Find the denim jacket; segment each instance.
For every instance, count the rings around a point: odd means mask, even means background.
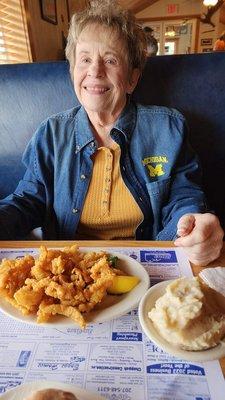
[[[121,147],[121,154],[120,165],[122,177],[124,181],[143,213],[143,220],[137,228],[135,238],[141,240],[173,240],[176,234],[176,226],[180,217],[185,213],[206,212],[206,207],[204,195],[200,188],[200,178],[199,167],[197,159],[187,142],[187,128],[184,118],[177,110],[154,106],[144,106],[132,103],[128,103],[121,115],[110,132],[111,136]],[[83,107],[79,106],[71,110],[60,113],[49,118],[42,123],[28,145],[23,157],[23,161],[26,167],[26,172],[13,194],[0,201],[0,239],[21,239],[36,227],[42,226],[44,239],[74,239],[91,177],[93,165],[91,157],[97,148],[97,143],[93,135],[87,115]]]

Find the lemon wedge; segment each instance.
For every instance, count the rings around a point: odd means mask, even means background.
[[[118,275],[114,277],[112,285],[107,289],[107,292],[110,294],[121,294],[126,293],[130,291],[139,283],[140,279],[136,276],[118,276]]]

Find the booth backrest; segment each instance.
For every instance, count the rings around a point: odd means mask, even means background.
[[[225,176],[225,52],[203,54],[168,56],[160,56],[149,58],[141,80],[134,94],[134,98],[141,103],[163,105],[176,108],[184,114],[190,127],[190,140],[201,161],[203,168],[203,185],[210,205],[218,215],[224,228],[225,226],[225,184],[223,180]],[[70,108],[78,104],[69,75],[67,62],[51,62],[49,63],[41,63],[0,66],[0,199],[14,190],[24,171],[21,161],[22,154],[30,138],[42,120],[50,115]]]
[[[48,63],[43,63],[4,65],[0,66],[0,199],[13,191],[17,185],[19,179],[23,176],[24,168],[21,162],[21,157],[28,142],[41,122],[47,117],[57,112],[71,108],[76,102],[72,84],[69,77],[68,66],[66,62],[52,62]]]

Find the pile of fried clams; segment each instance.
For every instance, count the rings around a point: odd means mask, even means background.
[[[113,279],[117,274],[122,275],[122,271],[113,268],[108,260],[108,255],[102,251],[98,253],[92,252],[85,253],[80,251],[76,245],[61,250],[55,249],[48,249],[44,246],[40,246],[40,253],[38,258],[28,255],[22,258],[16,259],[3,259],[0,265],[0,296],[2,297],[18,309],[25,315],[36,314],[38,323],[43,323],[49,321],[53,315],[60,314],[70,318],[83,329],[87,325],[82,313],[88,313],[99,303],[103,300],[107,293],[107,289],[112,285]]]

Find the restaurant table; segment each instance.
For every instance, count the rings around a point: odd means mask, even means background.
[[[48,248],[53,247],[63,247],[72,245],[76,242],[79,247],[96,247],[101,248],[108,247],[112,248],[132,247],[167,247],[174,247],[173,242],[167,241],[138,241],[130,240],[122,241],[124,240],[112,241],[79,241],[75,241],[0,241],[0,248],[38,248],[42,245],[46,245]],[[218,266],[225,266],[225,242],[221,253],[220,257],[216,260],[208,265],[207,267]],[[204,267],[191,264],[192,270],[194,275],[197,275]],[[225,378],[225,356],[220,360],[220,364]]]

